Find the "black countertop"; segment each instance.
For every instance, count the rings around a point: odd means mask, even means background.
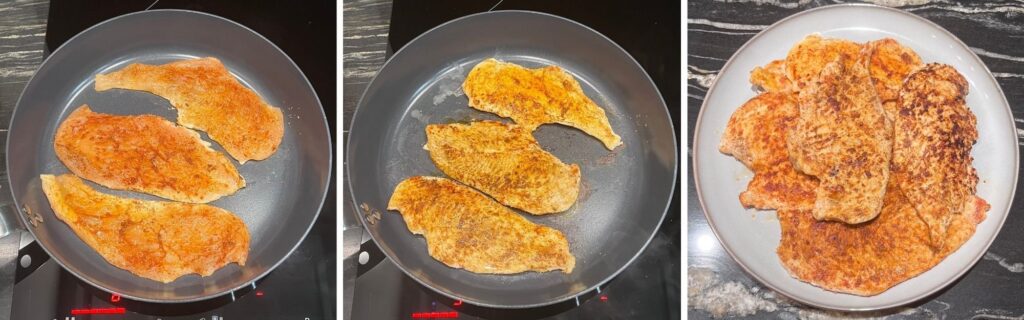
[[[1024,316],[1024,235],[1024,216],[1016,213],[1024,204],[1021,197],[1016,197],[1009,215],[997,238],[982,259],[963,277],[935,295],[903,308],[867,313],[843,313],[820,310],[800,305],[765,287],[749,276],[723,249],[707,223],[695,191],[692,168],[688,166],[688,214],[688,315],[692,318],[723,317],[781,318],[785,319],[831,317],[869,317],[961,319],[975,318],[1019,319]],[[688,34],[687,115],[689,122],[687,137],[692,140],[697,116],[709,86],[721,68],[737,49],[761,30],[780,19],[807,9],[835,3],[831,1],[800,1],[796,3],[779,3],[775,1],[747,1],[727,2],[691,1],[688,5]],[[1013,110],[1015,121],[1024,123],[1024,92],[1018,90],[1024,83],[1024,2],[974,2],[956,4],[934,1],[874,1],[905,10],[928,19],[947,29],[966,43],[988,66],[1002,87]],[[686,151],[692,156],[692,143],[688,142]]]

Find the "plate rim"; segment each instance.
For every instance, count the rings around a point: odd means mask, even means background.
[[[526,14],[543,16],[578,26],[591,32],[611,44],[623,53],[650,83],[663,107],[663,111],[670,128],[675,133],[671,135],[674,159],[673,164],[673,180],[671,185],[670,194],[674,194],[680,179],[680,152],[679,140],[676,136],[679,132],[672,121],[665,98],[649,73],[630,53],[617,43],[602,33],[578,21],[558,15],[539,11],[510,9],[478,12],[461,16],[447,21],[419,34],[396,51],[385,61],[360,95],[349,126],[350,134],[344,145],[348,146],[352,139],[351,133],[359,122],[355,121],[360,113],[369,88],[374,84],[380,72],[384,70],[392,60],[406,49],[409,45],[428,34],[448,25],[472,18],[493,14]],[[430,290],[446,297],[466,302],[477,306],[507,310],[543,307],[565,302],[584,295],[608,283],[614,279],[635,262],[646,250],[656,235],[668,215],[673,196],[669,196],[665,201],[658,224],[644,243],[628,261],[605,279],[583,290],[539,303],[515,305],[507,304],[496,304],[459,297],[457,293],[450,293],[443,290],[439,290],[417,277],[383,251],[386,258],[393,260],[394,264],[404,274]],[[365,233],[370,235],[370,239],[379,246],[376,236],[368,229],[362,209],[357,206],[353,206],[359,226]],[[349,197],[355,205],[357,201],[353,185],[349,184],[348,189]],[[346,165],[352,162],[354,156],[350,153],[345,155]],[[347,166],[344,171],[347,176],[351,176],[352,166]]]
[[[889,309],[913,303],[929,297],[948,287],[962,277],[981,259],[998,236],[1011,211],[1019,177],[1020,165],[1016,166],[1013,173],[1014,181],[1006,211],[998,223],[995,234],[987,240],[983,248],[973,257],[971,262],[967,264],[952,277],[919,295],[908,299],[866,307],[848,307],[819,303],[797,297],[776,287],[748,268],[722,239],[716,226],[712,223],[702,194],[699,171],[698,149],[699,137],[703,117],[709,100],[707,99],[717,87],[717,78],[704,96],[694,128],[691,158],[695,190],[705,218],[717,240],[733,260],[749,275],[761,284],[786,297],[804,304],[826,309],[840,311],[873,311]],[[788,21],[801,16],[827,10],[851,8],[864,8],[879,9],[896,13],[923,22],[948,35],[960,46],[967,50],[974,61],[981,65],[988,76],[993,82],[1007,111],[1011,128],[1016,128],[1010,105],[1001,86],[990,70],[987,64],[957,36],[943,27],[923,17],[900,9],[865,3],[846,3],[827,5],[809,9],[789,15],[771,24],[749,39],[733,53],[720,70],[719,75],[733,63],[735,57],[754,41],[769,31]],[[1019,164],[1019,148],[1014,148],[1014,162]],[[812,284],[817,289],[832,293],[839,293],[822,288]],[[931,270],[935,266],[907,280],[917,277]],[[1020,136],[1015,134],[1016,139],[1020,144]]]
[[[327,140],[328,152],[327,181],[316,212],[300,238],[288,251],[285,255],[268,268],[241,285],[225,287],[215,293],[196,295],[184,298],[164,299],[115,292],[114,288],[109,288],[105,285],[100,285],[68,268],[63,260],[52,254],[48,248],[35,239],[35,232],[28,222],[25,214],[21,213],[21,203],[15,195],[15,191],[9,178],[5,182],[18,214],[19,229],[32,235],[33,241],[54,261],[64,270],[73,275],[80,280],[107,293],[116,294],[129,299],[143,302],[167,304],[186,303],[205,301],[231,294],[238,290],[261,280],[277,268],[305,241],[322,212],[330,186],[330,180],[334,175],[334,143],[329,136]],[[86,28],[69,38],[42,60],[25,83],[12,110],[9,129],[16,118],[17,112],[22,103],[22,99],[35,79],[38,72],[49,60],[82,35],[97,29],[101,26],[118,22],[123,19],[139,15],[162,14],[180,14],[204,16],[247,31],[268,44],[270,48],[279,52],[302,77],[306,85],[314,97],[321,110],[323,106],[318,94],[306,75],[290,56],[276,44],[258,32],[238,22],[221,16],[206,12],[186,9],[151,9],[126,13],[104,20]],[[11,135],[9,133],[4,140],[4,152],[10,145]],[[330,135],[329,126],[326,117],[323,112],[323,124]],[[10,157],[4,160],[3,165],[9,169]],[[110,267],[119,268],[111,264]],[[191,273],[184,276],[195,275]],[[223,269],[226,265],[216,270]]]

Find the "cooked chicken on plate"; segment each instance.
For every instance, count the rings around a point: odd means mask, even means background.
[[[910,201],[929,228],[934,247],[941,247],[952,219],[959,215],[973,200],[979,178],[972,164],[971,150],[978,137],[976,119],[965,103],[969,83],[951,66],[940,64],[930,64],[913,74],[904,82],[899,98],[899,111],[896,116],[895,145],[892,166],[893,175],[899,177],[899,189]]]
[[[839,221],[854,224],[868,221],[876,217],[881,210],[889,174],[889,168],[892,152],[892,129],[885,115],[866,68],[860,63],[849,64],[842,57],[825,65],[819,76],[800,90],[798,102],[800,112],[794,130],[790,131],[787,144],[794,167],[800,172],[817,177],[820,181],[812,214],[816,219]]]
[[[797,279],[831,291],[866,296],[877,295],[934,267],[969,240],[991,206],[976,194],[978,179],[970,152],[978,137],[976,120],[966,103],[969,84],[953,67],[941,64],[924,64],[913,50],[888,37],[861,45],[844,39],[827,38],[814,34],[795,45],[784,60],[775,60],[750,72],[750,82],[761,92],[738,108],[728,121],[720,142],[720,151],[736,158],[755,174],[739,198],[742,206],[777,210],[782,235],[776,251],[783,267]]]
[[[768,92],[758,95],[747,102],[732,114],[720,144],[720,151],[735,157],[753,171],[754,175],[747,187],[739,196],[740,201],[744,206],[762,209],[798,209],[809,210],[813,208],[815,191],[819,183],[814,177],[803,174],[794,169],[787,151],[786,137],[795,127],[799,113],[795,96],[789,93]]]
[[[886,116],[891,122],[895,122],[896,113],[898,108],[897,98],[904,81],[912,72],[923,66],[920,57],[911,49],[890,38],[886,38],[869,42],[865,46],[864,56],[868,58],[868,68],[880,99],[886,112]]]

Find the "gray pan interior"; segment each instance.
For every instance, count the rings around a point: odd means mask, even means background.
[[[499,11],[468,16],[444,24],[412,40],[388,61],[364,93],[353,119],[347,150],[351,191],[357,207],[365,205],[369,210],[360,209],[360,220],[386,255],[411,277],[445,295],[477,305],[507,308],[540,306],[570,299],[607,281],[628,265],[645,247],[663,219],[674,188],[677,159],[673,129],[664,101],[648,75],[624,50],[594,30],[564,18],[535,12]],[[611,153],[597,140],[576,129],[559,125],[543,125],[533,134],[544,148],[566,162],[580,164],[582,172],[581,194],[576,205],[566,212],[540,217],[523,214],[528,219],[563,231],[578,262],[572,274],[557,272],[504,275],[482,275],[448,267],[428,256],[424,239],[410,233],[400,215],[385,208],[395,186],[407,177],[418,175],[443,176],[424,149],[426,124],[501,118],[469,108],[461,83],[475,64],[489,56],[531,67],[553,64],[561,66],[578,79],[586,94],[605,109],[614,130],[622,137],[624,144]],[[365,218],[375,211],[380,213],[380,221],[370,225]]]
[[[157,10],[124,15],[99,24],[72,38],[45,61],[26,87],[14,111],[8,139],[7,162],[12,192],[18,206],[39,214],[44,221],[36,227],[25,224],[46,251],[67,270],[85,281],[103,289],[132,299],[155,302],[186,302],[217,296],[249,284],[272,270],[301,242],[319,213],[329,181],[332,157],[330,137],[322,108],[316,94],[303,74],[289,58],[268,40],[239,24],[208,14],[177,10]],[[56,127],[75,108],[86,103],[96,112],[128,115],[137,114],[155,114],[174,121],[177,113],[165,99],[146,92],[122,90],[95,92],[93,85],[94,74],[112,71],[134,62],[157,64],[183,58],[216,56],[242,81],[285,114],[285,135],[278,151],[268,159],[240,165],[232,160],[247,182],[246,188],[210,204],[234,212],[243,219],[252,238],[248,261],[244,267],[232,264],[207,277],[188,275],[166,284],[138,277],[111,265],[79,239],[68,226],[55,217],[40,187],[39,174],[61,174],[69,172],[54,154],[53,139]],[[159,199],[144,194],[111,190],[89,183],[103,192],[142,199]],[[213,143],[215,149],[223,153],[220,146],[202,134],[204,140]],[[23,208],[22,221],[27,222]]]

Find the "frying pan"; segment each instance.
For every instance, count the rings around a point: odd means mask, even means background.
[[[502,308],[536,307],[564,301],[585,293],[614,277],[642,252],[664,217],[675,185],[677,158],[674,130],[663,99],[648,75],[622,48],[592,29],[570,20],[547,14],[524,11],[497,11],[466,16],[440,25],[408,43],[387,62],[365,90],[352,121],[347,151],[349,186],[362,223],[381,250],[410,277],[441,294],[479,306]],[[577,263],[573,273],[552,272],[509,275],[476,274],[447,266],[429,257],[424,239],[409,232],[400,214],[385,209],[394,187],[405,178],[417,175],[443,176],[423,149],[426,125],[484,119],[511,121],[471,109],[461,89],[462,81],[475,64],[490,57],[530,67],[557,64],[577,78],[586,94],[605,109],[614,130],[625,144],[610,152],[599,141],[574,128],[546,124],[533,133],[541,146],[565,162],[582,166],[581,194],[576,204],[566,212],[538,217],[519,212],[529,220],[561,230],[567,238]]]
[[[191,302],[217,296],[250,284],[272,270],[292,252],[304,238],[320,211],[330,179],[332,157],[330,136],[323,111],[315,92],[297,66],[271,42],[244,26],[213,15],[183,10],[153,10],[123,15],[98,24],[73,37],[48,57],[26,86],[13,113],[7,140],[7,165],[12,193],[23,223],[49,255],[68,271],[91,285],[131,299],[149,302]],[[95,92],[93,85],[94,74],[110,72],[134,62],[158,64],[186,57],[217,56],[238,79],[285,114],[285,134],[277,152],[267,159],[236,166],[248,185],[236,193],[210,203],[235,213],[245,222],[251,237],[248,260],[244,268],[232,263],[209,276],[188,275],[166,284],[142,278],[111,265],[85,243],[64,223],[55,217],[41,187],[39,174],[61,174],[69,172],[54,154],[53,143],[55,128],[73,110],[86,102],[97,112],[127,115],[155,114],[173,121],[177,113],[166,100],[146,92],[122,90]],[[102,192],[128,197],[156,200],[152,196],[103,188],[89,182]],[[210,141],[220,153],[225,151],[201,132],[203,140]],[[33,226],[30,215],[38,215],[43,221]]]

